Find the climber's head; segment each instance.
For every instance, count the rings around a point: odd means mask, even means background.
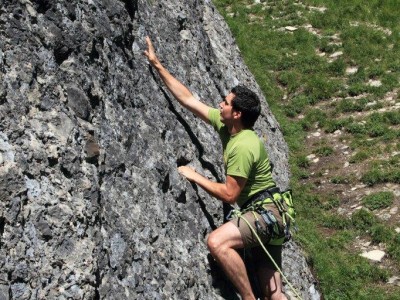
[[[249,129],[253,127],[260,114],[261,110],[261,104],[258,96],[252,91],[246,87],[241,85],[234,87],[231,91],[235,96],[231,103],[233,110],[241,112],[241,120],[244,128]]]

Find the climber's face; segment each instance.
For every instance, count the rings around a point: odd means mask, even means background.
[[[234,110],[232,106],[232,102],[235,97],[235,93],[229,93],[223,100],[220,104],[220,112],[221,120],[224,124],[229,125],[233,120],[237,118],[237,116],[238,112]]]

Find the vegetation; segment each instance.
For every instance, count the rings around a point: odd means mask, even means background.
[[[379,217],[383,210],[400,205],[399,200],[387,187],[400,187],[400,58],[400,26],[399,20],[400,2],[396,0],[379,1],[339,0],[335,1],[321,0],[287,0],[279,1],[213,0],[225,18],[235,37],[245,61],[262,89],[270,107],[280,124],[290,149],[290,161],[292,172],[292,186],[298,212],[299,233],[295,237],[303,246],[314,269],[325,299],[398,299],[400,288],[386,283],[388,278],[400,272],[400,234],[394,230],[399,223],[396,213],[386,220]],[[387,254],[382,264],[378,267],[359,255],[361,251],[360,240],[383,245]]]
[[[362,201],[365,206],[371,210],[375,210],[377,209],[389,207],[393,202],[394,198],[394,194],[391,192],[378,192],[364,197]]]

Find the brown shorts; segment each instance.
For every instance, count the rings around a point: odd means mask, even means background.
[[[282,245],[270,245],[271,235],[264,220],[259,214],[255,212],[255,217],[253,212],[250,211],[242,215],[251,225],[256,231],[259,237],[268,251],[271,255],[279,267],[281,268],[281,263],[282,259],[281,255],[282,249]],[[239,218],[235,218],[229,221],[234,224],[239,229],[244,245],[244,249],[255,248],[252,251],[254,256],[262,256],[266,259],[258,260],[266,263],[271,269],[276,269],[273,264],[269,258],[264,252],[259,242],[251,230],[248,225],[243,219]],[[282,218],[274,204],[267,204],[265,207],[266,209],[271,211],[277,220],[280,227],[283,231]],[[257,231],[255,223],[256,216],[261,229]]]

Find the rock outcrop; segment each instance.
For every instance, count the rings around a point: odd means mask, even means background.
[[[289,175],[287,147],[277,124],[254,79],[244,64],[226,25],[210,1],[98,0],[73,1],[59,0],[0,0],[0,276],[0,299],[236,299],[232,288],[209,257],[205,243],[206,235],[222,222],[222,207],[220,203],[182,178],[177,172],[177,166],[188,164],[214,180],[224,180],[220,146],[217,137],[210,128],[179,107],[143,57],[144,37],[150,35],[165,66],[205,102],[215,107],[232,86],[242,82],[257,91],[264,102],[263,113],[256,130],[264,138],[274,165],[274,177],[282,188],[287,188]],[[291,242],[287,247],[284,271],[306,299],[318,298],[313,279],[298,246]]]

